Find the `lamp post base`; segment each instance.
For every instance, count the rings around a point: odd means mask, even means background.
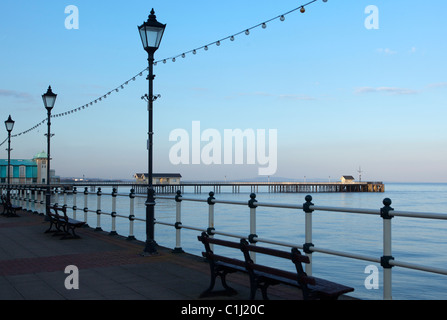
[[[144,250],[141,254],[141,256],[151,256],[158,255],[158,252],[156,248],[157,245],[155,241],[151,240],[147,240],[149,241],[146,241],[146,245]]]

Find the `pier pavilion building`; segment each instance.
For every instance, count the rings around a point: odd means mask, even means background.
[[[11,159],[9,168],[10,172],[10,184],[46,184],[47,170],[47,161],[48,157],[46,153],[43,151],[34,155],[33,159]],[[8,183],[8,170],[7,172],[8,163],[8,159],[0,159],[0,183]],[[60,178],[55,175],[55,170],[50,170],[50,178],[52,183],[60,183]]]

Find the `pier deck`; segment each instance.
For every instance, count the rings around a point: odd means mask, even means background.
[[[83,238],[75,240],[63,240],[43,232],[49,227],[49,222],[45,222],[44,217],[21,211],[18,218],[0,217],[0,300],[187,300],[204,301],[198,296],[209,285],[209,266],[202,258],[185,253],[173,254],[170,249],[158,247],[158,255],[149,257],[142,256],[144,243],[136,240],[130,241],[120,236],[111,236],[107,233],[89,228],[83,228],[77,232]],[[215,299],[246,300],[249,296],[248,279],[243,275],[229,275],[229,283],[240,292],[234,297],[216,297]],[[295,289],[279,286],[271,290],[271,298],[278,300],[300,299],[300,293]],[[67,290],[64,284],[69,274],[64,272],[68,265],[76,265],[79,270],[79,289]]]
[[[201,183],[184,183],[177,185],[154,185],[156,194],[170,193],[174,193],[179,189],[183,194],[187,188],[195,193],[199,193],[212,191],[216,193],[226,192],[239,193],[243,190],[253,192],[259,192],[260,190],[271,193],[321,193],[344,192],[385,192],[385,185],[381,182],[356,182],[352,183],[318,182],[270,182],[258,183],[250,182],[222,183],[205,182]],[[147,189],[145,185],[137,185],[132,186],[137,193],[145,193]]]

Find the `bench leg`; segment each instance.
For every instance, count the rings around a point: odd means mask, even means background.
[[[75,229],[76,227],[68,225],[66,225],[64,229],[64,234],[61,240],[72,239],[80,239],[81,237],[75,233]]]
[[[43,233],[51,233],[56,232],[56,230],[52,230],[53,226],[54,225],[55,225],[53,221],[50,220],[50,227]]]
[[[279,284],[275,281],[271,281],[267,279],[251,274],[250,275],[250,300],[255,300],[257,289],[260,289],[262,295],[262,299],[265,300],[269,300],[267,293],[268,288],[270,285],[274,285]]]
[[[210,283],[209,288],[204,291],[204,292],[200,294],[199,298],[209,297],[213,296],[224,295],[231,296],[237,294],[237,291],[229,286],[226,282],[226,276],[229,272],[225,270],[219,270],[219,268],[214,266],[210,264],[211,274]],[[221,283],[225,290],[221,291],[217,291],[213,292],[217,276],[221,278]]]
[[[229,273],[225,271],[220,275],[222,285],[228,293],[229,295],[233,295],[237,294],[237,291],[229,286],[227,285],[226,280],[226,275]]]
[[[17,210],[11,209],[11,210],[7,210],[6,216],[9,217],[19,217],[19,215],[17,215],[15,211]]]

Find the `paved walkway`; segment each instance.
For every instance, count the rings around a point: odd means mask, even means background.
[[[184,253],[178,254],[171,253],[170,249],[158,247],[158,255],[149,257],[142,256],[144,245],[141,241],[129,241],[120,236],[111,236],[107,233],[89,228],[83,228],[77,232],[82,239],[64,240],[43,232],[49,227],[49,223],[44,221],[44,217],[20,211],[18,218],[8,218],[0,215],[0,300],[158,300],[197,300],[199,295],[209,285],[209,268],[202,258]],[[248,279],[246,275],[233,274],[228,277],[229,284],[237,290],[238,294],[231,297],[216,297],[212,299],[246,300],[249,296]],[[293,288],[276,286],[269,289],[271,300],[301,299],[299,292]],[[79,270],[79,289],[67,290],[64,282],[69,275],[64,272],[68,265],[75,265]]]

